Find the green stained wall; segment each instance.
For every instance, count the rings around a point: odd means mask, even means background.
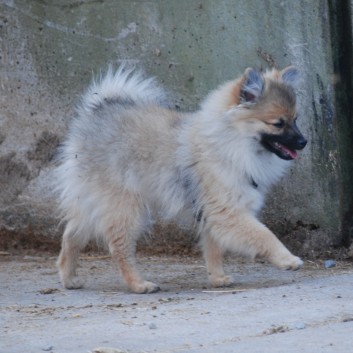
[[[248,66],[263,68],[294,64],[301,70],[302,78],[298,88],[299,124],[310,142],[285,179],[274,188],[263,214],[264,220],[292,246],[303,244],[303,252],[351,242],[348,235],[353,212],[352,201],[352,120],[351,115],[352,71],[350,67],[352,60],[351,2],[347,1],[310,1],[248,0],[192,1],[188,0],[132,1],[125,0],[47,1],[1,0],[0,5],[0,165],[0,217],[3,233],[40,234],[56,237],[60,233],[53,212],[55,205],[50,195],[51,161],[55,148],[64,135],[75,104],[91,80],[93,73],[98,73],[110,63],[117,65],[123,61],[134,63],[159,79],[170,93],[171,100],[176,109],[189,110],[197,109],[200,99],[221,82],[236,77]]]

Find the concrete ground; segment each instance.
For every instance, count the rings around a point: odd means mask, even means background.
[[[182,258],[172,257],[139,256],[139,265],[147,278],[159,283],[162,289],[158,294],[138,295],[129,293],[113,269],[108,257],[95,255],[82,257],[79,275],[86,279],[86,287],[80,290],[64,290],[60,285],[55,267],[55,258],[46,256],[13,256],[3,253],[0,257],[0,353],[35,353],[42,352],[65,353],[93,352],[106,353],[130,352],[139,353],[210,352],[214,353],[231,352],[270,353],[327,352],[343,353],[353,352],[353,263],[339,262],[333,269],[325,269],[322,262],[306,262],[304,269],[296,272],[279,271],[266,264],[233,259],[227,259],[227,272],[234,273],[238,284],[232,288],[220,289],[208,288],[203,260],[195,257]]]

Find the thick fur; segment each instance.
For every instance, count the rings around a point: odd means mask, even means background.
[[[290,67],[282,71],[272,70],[263,74],[248,68],[239,79],[226,83],[208,96],[198,112],[185,114],[166,109],[164,92],[153,79],[145,79],[141,73],[122,67],[115,73],[110,69],[104,78],[92,85],[83,97],[60,153],[61,164],[56,171],[61,211],[66,224],[58,264],[62,283],[67,288],[79,288],[82,284],[76,276],[76,266],[80,250],[94,237],[104,238],[108,245],[112,256],[130,290],[137,293],[149,293],[160,289],[157,285],[142,278],[135,267],[135,248],[137,239],[153,225],[154,220],[178,219],[182,223],[191,223],[198,228],[210,282],[215,286],[231,285],[231,278],[223,273],[222,254],[228,250],[252,257],[261,256],[281,269],[297,269],[303,262],[287,250],[271,231],[258,221],[256,216],[263,205],[265,193],[282,176],[290,162],[280,158],[263,145],[262,136],[286,134],[285,130],[274,126],[280,117],[289,127],[295,117],[295,95],[292,87],[297,71]]]

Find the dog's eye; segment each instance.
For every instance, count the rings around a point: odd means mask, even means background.
[[[285,125],[285,123],[283,119],[280,119],[278,122],[273,124],[276,128],[283,128]]]

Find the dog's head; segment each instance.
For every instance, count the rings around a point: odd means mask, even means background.
[[[232,98],[231,106],[235,107],[234,110],[237,121],[242,123],[248,131],[253,133],[256,138],[265,149],[275,154],[280,158],[286,160],[291,160],[297,157],[297,150],[301,150],[306,146],[307,141],[299,130],[296,124],[297,117],[296,106],[296,99],[294,88],[297,80],[298,72],[296,68],[290,66],[281,71],[273,70],[261,73],[254,69],[248,68],[244,73],[241,79],[233,83]]]

